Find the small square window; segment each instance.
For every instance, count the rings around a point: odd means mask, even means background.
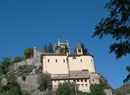
[[[48,62],[50,62],[50,59],[48,59]]]
[[[89,85],[85,84],[86,87]]]
[[[81,64],[82,63],[82,59],[80,59]]]
[[[84,85],[85,84],[81,84],[82,88]]]
[[[78,52],[81,53],[81,49],[78,49]]]
[[[79,80],[76,81],[79,82]]]
[[[63,59],[64,64],[65,63],[65,59]]]
[[[82,82],[83,82],[82,78],[81,81]]]
[[[58,62],[57,58],[55,61],[56,62]]]
[[[86,78],[85,81],[86,82],[87,82]]]

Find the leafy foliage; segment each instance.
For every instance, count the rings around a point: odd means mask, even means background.
[[[75,84],[74,83],[66,82],[62,83],[64,84],[59,84],[58,89],[56,91],[56,95],[75,95]]]
[[[19,62],[24,60],[24,58],[20,56],[16,56],[13,62],[14,63]]]
[[[35,67],[34,65],[22,65],[21,67],[20,65],[17,71],[20,73],[17,73],[17,76],[26,76],[30,74]]]
[[[130,66],[127,66],[126,69],[127,73],[128,71],[129,73],[123,81],[124,84],[127,84],[129,82],[130,78]]]
[[[112,37],[116,42],[111,45],[110,46],[110,52],[114,52],[116,56],[116,58],[121,58],[119,57],[125,56],[130,53],[130,10],[129,12],[130,8],[130,0],[110,0],[110,2],[106,4],[105,8],[110,12],[109,16],[106,18],[101,20],[99,24],[97,25],[95,29],[96,29],[95,32],[94,32],[92,37],[98,36],[102,39],[105,34],[107,36],[108,35]]]
[[[83,43],[81,43],[82,51],[83,49],[83,54],[88,54],[88,49],[86,48],[85,47]]]
[[[49,53],[53,53],[54,51],[53,50],[53,46],[51,42],[48,44],[48,51]]]
[[[8,72],[8,68],[12,63],[11,58],[10,57],[7,57],[3,58],[3,59],[0,63],[0,72],[4,74],[6,74]]]
[[[33,48],[27,48],[24,52],[24,54],[25,58],[29,58],[33,57]]]
[[[28,92],[24,91],[23,92],[20,86],[16,80],[16,77],[14,75],[11,75],[7,76],[7,83],[8,81],[7,85],[2,85],[0,81],[0,95],[30,95]]]
[[[7,78],[8,83],[6,84],[8,85],[2,86],[1,85],[2,92],[1,90],[2,95],[22,95],[22,91],[19,84],[16,82],[16,77],[12,75],[9,75]]]
[[[92,84],[90,87],[91,92],[90,95],[106,95],[103,88],[101,84]]]
[[[47,46],[46,43],[43,49],[44,52],[47,53],[53,53],[54,52],[52,43],[50,42]]]
[[[42,73],[40,74],[39,75],[39,76],[37,80],[37,82],[39,85],[39,89],[41,90],[45,90],[50,87],[51,83],[51,75],[47,73]]]
[[[88,93],[79,91],[77,85],[75,83],[67,82],[63,82],[65,83],[60,83],[58,86],[58,87],[55,92],[56,95],[91,95]]]

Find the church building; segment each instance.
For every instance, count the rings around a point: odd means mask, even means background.
[[[77,85],[80,91],[85,92],[90,92],[90,85],[93,84],[97,83],[98,85],[99,81],[100,75],[95,71],[94,60],[93,56],[89,54],[83,54],[83,52],[82,48],[80,44],[76,44],[75,51],[74,55],[73,53],[72,55],[70,52],[69,42],[67,41],[63,43],[58,40],[58,42],[55,46],[54,44],[54,53],[43,53],[41,57],[42,63],[43,70],[42,68],[43,73],[49,73],[51,74],[52,82],[52,87],[54,91],[58,86],[59,83],[68,82],[68,81],[71,82],[75,83],[75,85]]]

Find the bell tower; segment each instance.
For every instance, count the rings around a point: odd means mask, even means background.
[[[76,45],[75,52],[77,54],[83,54],[83,51],[81,45],[77,43]]]

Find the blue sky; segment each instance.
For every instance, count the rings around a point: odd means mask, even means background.
[[[38,48],[37,49],[41,50],[46,43],[52,42],[53,44],[57,43],[57,39],[60,39],[62,41],[69,40],[71,51],[72,53],[74,50],[75,45],[78,41],[80,43],[84,43],[86,47],[87,47],[89,51],[94,57],[96,69],[98,72],[105,76],[110,84],[113,88],[117,88],[123,84],[123,80],[127,74],[125,70],[126,66],[129,65],[130,60],[130,56],[122,57],[121,59],[117,60],[114,55],[113,53],[109,55],[109,46],[113,41],[111,38],[107,37],[101,40],[97,38],[99,37],[91,38],[91,37],[95,29],[95,25],[102,19],[100,18],[106,17],[108,14],[107,10],[104,9],[104,5],[109,1],[107,0],[0,0],[0,59],[1,61],[3,57],[11,57],[13,58],[18,55],[23,57],[23,51],[27,48],[36,46]]]

